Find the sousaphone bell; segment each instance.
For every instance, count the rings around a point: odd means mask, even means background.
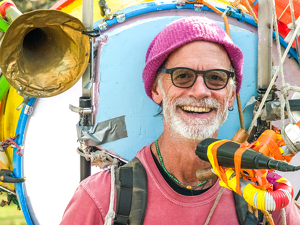
[[[5,35],[0,48],[0,67],[6,79],[16,90],[25,95],[35,97],[49,97],[57,95],[71,88],[82,76],[87,66],[90,55],[90,44],[89,37],[82,32],[87,30],[80,20],[70,15],[60,11],[54,10],[38,10],[23,14],[15,19],[9,27]]]

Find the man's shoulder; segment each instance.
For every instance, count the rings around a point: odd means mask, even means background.
[[[90,196],[97,205],[100,206],[99,198],[100,200],[101,198],[101,202],[106,202],[105,200],[109,201],[109,197],[111,188],[111,175],[109,170],[103,170],[93,175],[92,175],[84,180],[80,183],[80,187],[84,189],[86,193]]]

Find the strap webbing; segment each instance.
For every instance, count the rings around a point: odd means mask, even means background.
[[[133,180],[133,176],[132,167],[122,167],[121,166],[120,171],[119,179],[121,183],[120,188],[120,195],[118,207],[118,213],[116,216],[114,225],[127,225],[129,221],[129,217],[131,206],[132,198]]]
[[[147,200],[147,175],[145,169],[140,161],[136,157],[125,165],[116,170],[116,177],[115,181],[117,193],[116,216],[114,222],[115,225],[128,225],[126,224],[135,225],[139,225],[143,224],[144,219],[146,210]]]

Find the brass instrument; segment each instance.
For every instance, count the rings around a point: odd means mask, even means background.
[[[90,55],[90,44],[89,37],[81,32],[87,30],[80,20],[70,15],[60,11],[54,10],[39,10],[26,13],[21,15],[14,20],[7,30],[0,48],[0,67],[7,81],[17,90],[23,95],[35,97],[49,97],[57,95],[71,88],[81,77],[86,69]]]

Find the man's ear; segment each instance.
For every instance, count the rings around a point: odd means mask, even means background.
[[[232,108],[234,105],[234,103],[236,95],[236,91],[234,90],[235,91],[231,91],[231,96],[229,98],[228,104],[228,108]]]
[[[152,97],[153,101],[159,105],[162,103],[163,97],[162,91],[160,89],[158,85],[158,82],[156,81],[153,86],[152,91],[151,89],[152,95]]]

